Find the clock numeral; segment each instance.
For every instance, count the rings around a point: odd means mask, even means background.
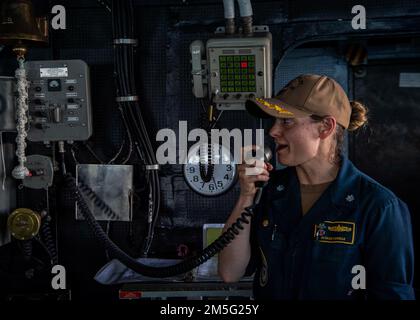
[[[194,172],[195,174],[195,167],[189,167],[189,173],[193,174]]]
[[[214,191],[215,185],[213,184],[209,184],[209,189],[210,191]]]
[[[226,174],[224,177],[225,180],[229,180],[230,178],[229,179],[229,174]]]
[[[223,188],[223,182],[219,180],[218,182],[217,180],[217,186]]]
[[[199,181],[199,177],[197,176],[193,176],[193,180],[194,182],[198,182]]]
[[[231,165],[227,165],[226,168],[227,168],[226,171],[231,171],[232,170],[232,166]]]

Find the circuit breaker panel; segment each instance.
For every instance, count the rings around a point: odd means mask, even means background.
[[[89,70],[87,64],[81,60],[55,60],[53,61],[29,61],[25,63],[29,85],[29,109],[30,127],[28,133],[28,140],[36,142],[41,141],[45,142],[52,141],[81,141],[86,140],[92,135],[91,110],[91,103],[89,77]]]

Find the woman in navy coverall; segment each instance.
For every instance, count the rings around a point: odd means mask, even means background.
[[[241,193],[235,207],[227,221],[227,229],[253,201],[256,192],[255,181],[268,181],[250,224],[244,224],[244,229],[219,255],[219,274],[225,282],[236,282],[244,275],[254,273],[254,294],[256,299],[414,299],[413,283],[414,263],[412,232],[409,211],[405,203],[389,190],[357,169],[342,152],[345,132],[356,130],[367,121],[365,106],[357,102],[350,102],[342,87],[334,80],[325,76],[313,75],[303,75],[293,80],[272,99],[252,99],[247,102],[247,111],[258,117],[274,117],[275,122],[270,131],[270,136],[275,140],[277,160],[288,168],[274,171],[272,165],[267,163],[241,164],[239,170]],[[257,175],[247,175],[245,169],[253,166],[260,166],[261,173]]]

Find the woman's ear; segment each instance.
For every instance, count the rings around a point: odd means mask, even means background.
[[[335,132],[336,124],[337,126],[335,118],[330,116],[326,116],[322,121],[322,125],[319,128],[319,136],[321,139],[325,139]]]

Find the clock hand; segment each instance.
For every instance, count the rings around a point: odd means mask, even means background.
[[[218,189],[217,186],[214,176],[213,175],[212,179],[214,183],[216,189]]]

